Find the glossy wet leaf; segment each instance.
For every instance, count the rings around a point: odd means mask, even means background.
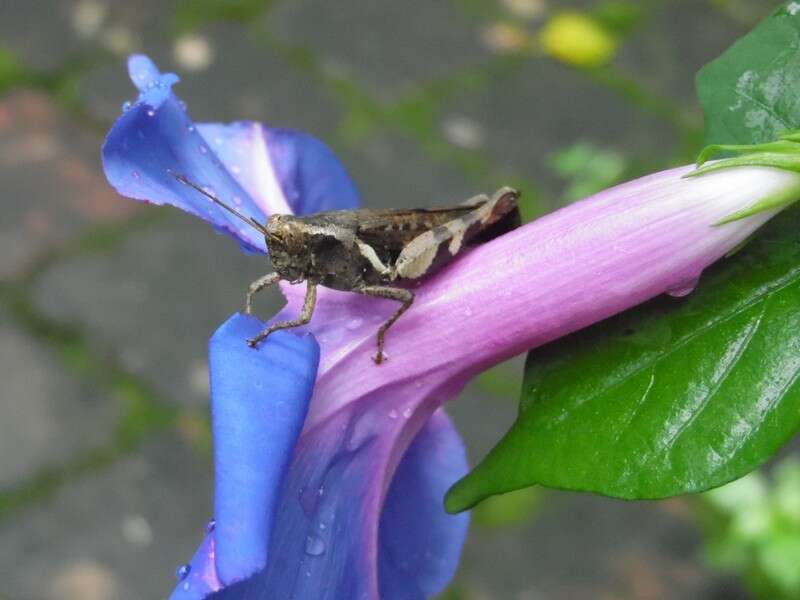
[[[768,458],[800,428],[800,232],[797,225],[800,214],[796,208],[779,217],[739,254],[706,271],[696,292],[683,299],[664,297],[529,353],[519,415],[511,430],[472,473],[450,490],[447,501],[448,510],[459,511],[488,496],[534,484],[595,492],[627,499],[658,498],[709,489],[746,474]]]
[[[746,144],[767,142],[776,139],[782,132],[800,127],[800,7],[800,3],[793,1],[785,3],[751,32],[739,40],[719,58],[709,63],[697,75],[697,89],[706,117],[706,142],[720,144],[733,143]]]
[[[768,459],[800,428],[800,234],[797,226],[800,214],[795,208],[762,231],[747,248],[705,272],[698,290],[682,301],[663,297],[529,354],[518,419],[508,433],[477,468],[452,488],[446,502],[449,511],[463,510],[491,495],[536,484],[632,499],[657,498],[706,490],[742,476]],[[698,89],[706,114],[708,144],[763,143],[800,124],[800,2],[788,2],[698,74]]]

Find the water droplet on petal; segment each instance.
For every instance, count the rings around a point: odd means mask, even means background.
[[[205,146],[201,144],[198,148],[201,154],[206,154],[208,150]]]
[[[349,320],[346,325],[346,328],[351,331],[355,330],[362,326],[363,322],[363,319],[359,317],[354,318]]]
[[[681,298],[687,296],[692,293],[697,285],[699,278],[696,278],[691,280],[687,280],[682,282],[666,292],[669,296],[677,298]]]
[[[305,487],[300,491],[299,500],[302,510],[307,517],[311,517],[314,513],[320,499],[324,494],[324,487],[320,486],[321,487],[308,486],[310,487]]]
[[[403,413],[403,417],[407,419],[408,419],[411,417],[413,413],[412,408],[408,407],[409,408],[404,409]]]
[[[146,112],[147,116],[150,117],[154,117],[156,113],[157,112],[153,109],[148,109]]]
[[[190,589],[190,585],[189,581],[185,581],[182,586],[184,591],[188,591]]]
[[[314,534],[312,534],[306,537],[305,552],[310,556],[320,556],[325,553],[326,547],[324,540],[320,537]]]
[[[179,105],[182,110],[185,111],[187,110],[187,105],[185,101],[181,100],[179,100]]]
[[[192,132],[196,131],[195,130],[195,126],[193,124],[189,124],[187,127],[187,131]]]
[[[125,112],[126,112],[132,108],[132,103],[129,101],[125,101],[122,105],[122,111]]]
[[[175,573],[178,581],[182,581],[186,579],[191,571],[191,565],[187,563],[182,565],[177,568]]]
[[[211,533],[215,530],[216,526],[216,520],[212,518],[213,519],[209,520],[206,526],[206,533],[210,534]]]
[[[237,206],[241,206],[243,202],[240,196],[234,196],[233,199],[233,203]]]
[[[235,164],[230,166],[230,169],[232,173],[237,174],[241,173],[241,167]]]
[[[472,316],[473,312],[471,308],[470,307],[466,307],[464,311],[464,315],[467,317],[468,317]]]
[[[391,409],[388,414],[389,418],[394,420],[398,418],[398,413],[396,410],[392,409]]]

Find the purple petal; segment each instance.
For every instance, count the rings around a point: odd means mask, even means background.
[[[301,212],[354,207],[357,203],[357,192],[342,166],[325,145],[307,134],[285,130],[273,130],[253,122],[195,125],[186,113],[185,106],[171,91],[171,86],[179,80],[174,74],[161,74],[147,56],[135,55],[128,60],[131,78],[140,91],[139,99],[119,117],[107,137],[102,151],[105,172],[109,181],[122,195],[158,204],[170,204],[198,216],[239,240],[245,250],[260,252],[266,251],[263,236],[256,230],[175,179],[175,174],[183,175],[247,216],[263,223],[272,212]]]
[[[252,318],[236,315],[218,329],[210,341],[211,386],[216,475],[215,506],[215,527],[212,534],[214,558],[211,562],[200,551],[190,572],[206,577],[212,565],[216,577],[224,585],[240,580],[263,568],[268,560],[268,551],[278,500],[295,444],[305,419],[317,368],[319,348],[312,336],[299,337],[289,332],[277,332],[255,350],[246,345],[246,340],[262,330],[263,324]],[[195,593],[191,585],[187,591],[179,583],[174,598],[190,597],[180,594]]]
[[[379,539],[379,582],[382,598],[428,598],[439,594],[450,581],[455,573],[469,524],[469,512],[449,516],[445,511],[442,503],[446,491],[469,470],[461,438],[444,411],[438,410],[431,418],[405,453],[392,481],[381,515]]]
[[[462,382],[496,363],[601,320],[663,293],[684,294],[691,290],[705,268],[735,248],[777,212],[768,211],[734,222],[716,225],[723,218],[800,182],[798,174],[767,168],[732,169],[689,179],[683,177],[692,167],[668,171],[623,184],[548,215],[471,250],[413,290],[416,296],[413,306],[387,331],[386,350],[389,360],[378,368],[372,364],[377,326],[396,309],[397,302],[369,298],[351,293],[320,289],[316,314],[307,329],[315,333],[321,345],[320,369],[306,428],[310,428],[346,406],[391,385],[400,385],[397,402],[418,401],[425,402],[423,391],[456,382]],[[298,315],[304,286],[281,286],[289,302],[280,316]]]

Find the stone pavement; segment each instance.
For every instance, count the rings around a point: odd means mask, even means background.
[[[558,205],[568,184],[595,185],[584,175],[554,168],[552,156],[584,141],[592,159],[613,157],[623,178],[690,159],[697,145],[700,120],[692,89],[694,72],[767,12],[763,2],[644,2],[649,13],[627,32],[612,66],[581,71],[538,53],[519,41],[520,30],[532,35],[561,3],[538,0],[457,0],[414,4],[380,0],[312,0],[236,1],[227,12],[215,2],[134,2],[11,0],[0,13],[0,400],[0,599],[138,599],[164,596],[172,586],[174,567],[190,557],[210,513],[212,487],[207,408],[206,340],[217,325],[240,307],[246,283],[266,270],[264,258],[243,256],[234,243],[187,216],[118,198],[105,182],[98,159],[103,133],[132,93],[122,57],[132,49],[147,51],[163,68],[182,73],[178,91],[198,122],[253,118],[306,130],[328,141],[351,172],[368,206],[408,206],[458,200],[506,182],[523,188],[529,217]],[[476,518],[451,597],[466,599],[740,597],[738,585],[707,570],[698,557],[700,537],[685,501],[631,504],[566,493],[539,493],[529,508],[508,519]],[[476,380],[451,408],[476,463],[512,422],[521,363],[516,361]],[[260,300],[259,311],[270,315],[282,302],[277,293]],[[589,9],[603,2],[569,2]]]

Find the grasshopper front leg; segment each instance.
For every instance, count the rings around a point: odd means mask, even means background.
[[[255,294],[279,281],[281,276],[278,273],[274,272],[265,275],[251,283],[248,290],[246,297],[245,314],[252,314],[252,301]]]
[[[377,338],[377,354],[373,359],[376,364],[380,365],[385,359],[383,352],[386,332],[411,305],[413,303],[415,296],[410,290],[385,286],[363,286],[352,291],[374,297],[385,298],[395,300],[402,303],[399,309],[378,329]]]
[[[275,323],[260,333],[255,337],[247,341],[248,345],[254,348],[258,343],[266,338],[273,332],[277,330],[296,327],[308,324],[311,319],[316,301],[316,284],[309,281],[307,284],[306,294],[302,310],[298,319],[283,322]]]

